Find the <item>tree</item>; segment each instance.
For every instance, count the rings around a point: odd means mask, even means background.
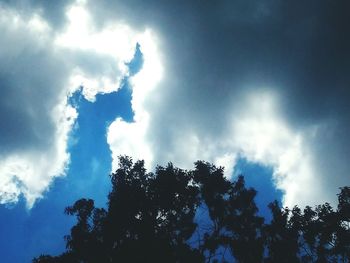
[[[240,262],[349,262],[350,248],[350,187],[344,187],[338,196],[339,204],[336,211],[327,203],[314,208],[306,207],[303,211],[297,207],[290,209],[280,207],[277,200],[269,205],[272,215],[272,221],[264,224],[264,218],[260,217],[254,200],[257,192],[252,188],[246,188],[243,175],[231,182],[225,178],[223,168],[203,161],[196,162],[194,170],[183,170],[175,167],[170,163],[165,167],[158,166],[154,173],[146,171],[143,160],[134,163],[131,158],[124,156],[119,158],[119,168],[110,176],[112,188],[109,194],[107,208],[96,208],[92,199],[80,199],[64,210],[67,215],[77,216],[77,223],[72,228],[69,235],[65,236],[67,250],[59,256],[42,255],[32,261],[36,263],[67,263],[152,262],[223,262],[231,261]]]
[[[270,203],[269,205],[272,215],[272,219],[270,224],[265,225],[264,230],[265,242],[267,247],[268,255],[264,262],[282,262],[299,262],[298,257],[299,248],[298,243],[298,230],[289,218],[291,211],[287,208],[280,208],[280,207],[277,201]],[[293,212],[296,213],[297,209],[296,207]]]
[[[247,190],[243,176],[239,176],[237,181],[231,182],[224,177],[223,168],[218,168],[209,163],[197,162],[195,165],[194,178],[200,189],[201,198],[208,209],[212,225],[211,229],[204,234],[204,244],[202,249],[207,250],[209,254],[209,258],[212,258],[220,247],[229,248],[233,256],[240,262],[257,262],[261,261],[263,253],[263,244],[261,234],[261,228],[264,221],[262,217],[257,216],[258,209],[254,201],[257,192],[251,188]]]

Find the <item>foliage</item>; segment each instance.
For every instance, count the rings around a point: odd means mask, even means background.
[[[81,199],[65,209],[66,214],[76,216],[77,224],[72,227],[70,235],[66,236],[66,252],[58,256],[42,255],[32,261],[36,263],[55,263],[66,262],[70,263],[145,262],[308,262],[349,262],[350,254],[350,187],[344,187],[338,196],[339,204],[335,211],[328,203],[312,208],[307,206],[303,211],[297,207],[290,209],[280,207],[277,201],[270,203],[269,207],[272,214],[272,221],[264,224],[264,218],[260,217],[254,199],[257,193],[253,188],[246,188],[243,176],[239,176],[236,181],[230,182],[224,177],[223,168],[201,161],[196,162],[194,170],[187,171],[175,167],[170,163],[165,167],[157,166],[155,173],[146,172],[143,161],[134,162],[128,157],[119,157],[119,169],[110,176],[112,187],[106,209],[95,207],[92,199]]]

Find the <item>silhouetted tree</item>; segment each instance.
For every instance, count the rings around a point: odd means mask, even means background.
[[[263,253],[263,243],[261,233],[261,228],[264,221],[262,217],[257,216],[258,209],[254,201],[256,191],[252,188],[246,189],[243,176],[239,176],[237,181],[231,183],[224,177],[223,168],[218,168],[209,163],[199,162],[195,163],[194,177],[200,188],[201,198],[208,210],[212,225],[210,229],[204,235],[204,243],[201,250],[207,251],[209,260],[214,256],[220,247],[229,248],[233,256],[240,262],[257,262],[261,261]]]
[[[78,263],[141,262],[294,262],[349,262],[350,250],[350,187],[343,187],[338,197],[339,205],[335,211],[328,203],[312,208],[307,206],[303,211],[297,207],[290,209],[280,207],[277,200],[269,205],[272,215],[271,222],[264,224],[264,219],[258,215],[258,209],[254,200],[257,193],[253,188],[246,188],[243,176],[239,176],[236,181],[231,182],[225,178],[223,168],[206,162],[199,161],[195,163],[195,169],[189,171],[176,168],[170,163],[165,167],[158,166],[154,173],[147,172],[142,161],[133,162],[130,157],[119,157],[119,168],[110,176],[112,188],[108,196],[107,209],[96,208],[92,199],[81,199],[65,209],[66,214],[76,216],[78,222],[72,228],[70,234],[66,236],[66,251],[58,256],[42,255],[32,261],[36,263]]]
[[[288,208],[280,208],[280,207],[277,201],[275,201],[269,204],[272,215],[272,219],[270,223],[264,227],[264,235],[268,253],[265,262],[282,262],[299,262],[298,257],[298,237],[299,235],[298,230],[295,226],[289,219],[291,212]]]

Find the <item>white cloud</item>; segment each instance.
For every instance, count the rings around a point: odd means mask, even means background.
[[[118,117],[108,128],[107,135],[107,141],[112,152],[112,157],[113,161],[112,166],[112,170],[117,169],[118,159],[118,155],[128,155],[133,157],[136,159],[145,159],[148,168],[151,168],[153,164],[153,156],[151,147],[147,139],[147,132],[149,128],[149,114],[146,103],[155,98],[154,93],[155,95],[157,85],[163,76],[163,69],[161,65],[161,55],[156,44],[156,35],[149,30],[138,36],[138,43],[140,44],[144,62],[142,68],[139,73],[132,77],[130,81],[132,88],[132,100],[131,102],[134,115],[134,122],[128,123]]]
[[[306,205],[315,202],[315,196],[318,196],[317,202],[321,201],[319,193],[318,179],[314,170],[314,165],[312,161],[313,154],[308,145],[308,140],[312,139],[315,135],[315,128],[306,130],[297,131],[292,128],[279,113],[281,109],[278,104],[278,97],[270,92],[264,91],[260,93],[257,92],[249,96],[246,102],[245,112],[241,112],[238,117],[233,120],[233,128],[232,133],[233,143],[240,153],[250,161],[273,167],[273,175],[277,188],[281,189],[285,194],[283,198],[284,205],[291,206],[297,204]],[[313,191],[301,186],[308,186],[313,184]]]
[[[36,200],[41,197],[43,192],[48,188],[54,177],[65,174],[65,168],[69,161],[69,153],[66,151],[68,135],[73,123],[77,116],[76,110],[68,105],[63,104],[56,106],[52,113],[56,130],[52,137],[52,146],[43,151],[38,151],[34,148],[24,152],[12,154],[0,160],[0,173],[1,177],[0,184],[0,204],[17,202],[20,194],[23,194],[27,202],[27,206],[31,208]]]
[[[50,63],[55,62],[62,62],[52,53],[48,52],[51,46],[50,39],[52,33],[50,27],[37,13],[28,18],[23,18],[14,10],[0,8],[0,27],[5,29],[1,41],[0,56],[2,72],[4,73],[2,81],[2,91],[8,103],[1,102],[1,108],[5,114],[2,118],[3,122],[0,135],[7,137],[11,140],[8,147],[0,154],[0,203],[11,203],[16,202],[22,193],[26,199],[28,208],[32,206],[36,200],[49,185],[53,177],[64,173],[64,168],[70,158],[66,150],[66,144],[68,133],[76,116],[75,110],[66,105],[63,87],[56,85],[55,81],[60,84],[65,83],[59,79],[64,74],[65,68],[61,71]],[[14,129],[13,135],[7,135],[4,129]],[[48,78],[44,74],[56,74],[58,77]],[[46,82],[48,79],[54,83]]]
[[[78,113],[74,108],[67,104],[67,96],[83,85],[83,95],[89,100],[94,101],[96,93],[108,93],[118,89],[122,78],[129,75],[125,63],[132,59],[138,34],[122,23],[110,24],[101,30],[97,30],[84,5],[84,1],[78,1],[71,6],[67,8],[67,22],[61,31],[56,31],[40,16],[40,12],[29,15],[24,15],[16,10],[9,7],[0,6],[0,28],[3,33],[0,42],[0,62],[2,91],[7,100],[0,100],[1,113],[0,118],[5,122],[0,130],[1,141],[3,148],[0,154],[0,203],[16,203],[23,194],[29,208],[41,197],[55,177],[65,175],[69,159],[67,148],[68,137]]]
[[[67,51],[80,52],[92,53],[99,56],[104,60],[106,57],[111,58],[111,62],[105,61],[105,63],[114,63],[109,66],[113,72],[98,72],[98,76],[84,73],[86,70],[84,65],[76,66],[70,78],[71,85],[74,87],[80,85],[84,86],[83,93],[86,99],[93,101],[97,93],[109,93],[118,89],[122,78],[128,74],[125,62],[130,61],[133,57],[137,40],[137,33],[128,26],[121,22],[108,24],[101,28],[97,28],[89,12],[86,7],[86,1],[77,1],[76,3],[67,8],[66,16],[68,21],[62,32],[58,34],[54,40],[55,45],[60,48],[65,48]]]

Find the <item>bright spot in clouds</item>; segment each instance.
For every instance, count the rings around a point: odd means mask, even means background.
[[[273,167],[274,172],[273,176],[277,187],[285,192],[283,200],[284,205],[291,206],[300,203],[300,200],[309,200],[309,192],[302,187],[294,187],[297,185],[314,185],[314,192],[317,187],[317,180],[314,176],[313,168],[310,159],[311,154],[306,147],[305,139],[313,135],[313,133],[307,133],[295,132],[282,118],[279,114],[280,110],[277,103],[278,99],[275,95],[269,92],[251,94],[246,103],[247,107],[244,113],[242,112],[237,120],[233,121],[233,143],[238,148],[240,153],[250,161],[259,163]]]
[[[147,109],[147,104],[154,96],[158,84],[161,80],[163,76],[163,69],[161,63],[160,52],[156,45],[155,37],[151,31],[146,31],[138,40],[144,60],[143,66],[139,73],[131,78],[132,96],[131,104],[134,115],[134,122],[128,123],[119,118],[109,126],[107,134],[107,140],[112,152],[113,163],[112,164],[112,170],[117,169],[118,159],[118,155],[129,155],[136,159],[144,159],[146,163],[146,167],[151,169],[154,164],[154,161],[152,151],[152,147],[147,140],[147,132],[149,129],[149,118],[151,117]]]
[[[89,76],[82,68],[76,67],[72,73],[70,81],[73,89],[80,85],[84,86],[83,95],[89,100],[93,101],[97,93],[108,93],[119,89],[121,79],[128,74],[125,62],[130,61],[133,57],[138,38],[138,34],[124,24],[111,24],[102,29],[97,29],[88,11],[85,7],[85,1],[81,1],[67,9],[67,16],[68,22],[65,27],[63,33],[58,35],[55,39],[54,42],[57,47],[65,48],[71,51],[76,52],[82,51],[89,52],[112,58],[119,72],[113,72],[116,74],[109,77],[105,75],[95,76]]]

